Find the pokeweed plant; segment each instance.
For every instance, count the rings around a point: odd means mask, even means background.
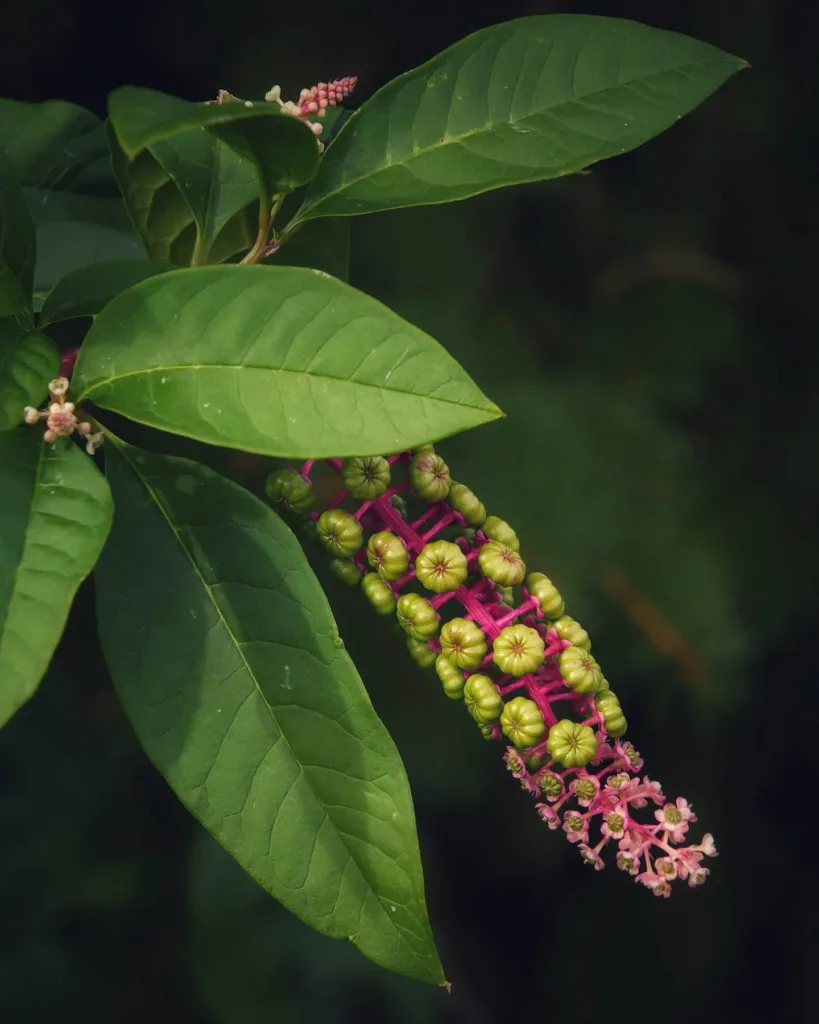
[[[433,443],[503,415],[439,343],[346,281],[349,219],[360,214],[464,199],[491,189],[570,174],[641,145],[691,111],[743,65],[743,61],[682,35],[601,17],[539,15],[483,29],[383,87],[345,120],[341,105],[357,83],[354,77],[317,85],[285,103],[277,85],[261,100],[240,100],[222,89],[214,101],[195,103],[132,86],[111,94],[106,122],[67,102],[0,103],[0,495],[0,718],[4,723],[34,694],[64,629],[73,597],[86,576],[95,569],[99,637],[113,683],[143,748],[185,805],[267,891],[316,930],[351,942],[378,964],[426,982],[446,984],[428,920],[409,784],[399,754],[369,699],[295,533],[326,548],[336,574],[404,633],[410,656],[437,676],[447,698],[463,703],[484,738],[506,742],[505,764],[535,798],[540,816],[600,869],[605,854],[656,894],[668,896],[673,879],[704,882],[714,840],[684,844],[695,815],[684,798],[668,802],[626,734],[626,718],[579,625],[549,578],[526,564],[514,530],[451,473]],[[129,421],[211,445],[295,461],[267,479],[268,503],[196,461],[144,451],[129,443]],[[317,502],[317,459],[337,473],[335,495]],[[69,320],[82,336],[66,344]]]

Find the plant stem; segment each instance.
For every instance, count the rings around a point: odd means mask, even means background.
[[[271,213],[266,192],[263,190],[260,197],[259,214],[259,226],[257,236],[253,246],[240,262],[242,264],[256,264],[263,258],[267,244],[268,236],[271,224]]]

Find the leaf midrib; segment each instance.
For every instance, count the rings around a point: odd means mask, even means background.
[[[421,400],[438,402],[459,407],[465,407],[488,412],[500,413],[499,409],[491,402],[484,406],[437,397],[433,395],[419,395],[414,392],[394,387],[353,380],[348,378],[316,373],[305,370],[298,370],[242,364],[214,364],[187,364],[168,367],[151,367],[131,371],[107,378],[82,391],[77,401],[88,400],[94,392],[114,382],[119,382],[133,376],[143,377],[150,374],[184,372],[190,370],[216,370],[224,372],[228,371],[253,370],[270,374],[287,374],[333,381],[360,387],[406,395]]]
[[[303,775],[317,804],[321,807],[343,844],[368,892],[374,896],[383,916],[396,934],[401,935],[403,930],[398,928],[387,913],[381,898],[375,891],[365,875],[353,850],[346,840],[347,835],[334,820],[316,791],[305,767],[295,754],[288,739],[262,689],[255,674],[211,590],[175,525],[169,517],[150,484],[129,456],[123,444],[117,441],[109,433],[108,438],[115,446],[144,487],[151,501],[155,506],[171,531],[174,538],[201,584],[252,682],[279,731],[279,735],[298,769],[299,775]],[[418,960],[424,960],[408,941],[407,946]]]
[[[413,151],[411,155],[401,160],[390,160],[373,171],[348,180],[341,186],[320,196],[313,204],[304,206],[294,219],[298,222],[306,218],[301,217],[302,212],[308,213],[328,199],[339,195],[363,181],[372,180],[396,167],[404,167],[421,158],[446,146],[454,145],[477,136],[490,133],[498,128],[520,124],[533,117],[545,114],[553,114],[562,108],[582,104],[587,101],[622,89],[626,89],[638,83],[648,83],[671,72],[681,72],[693,68],[722,64],[728,64],[741,69],[742,65],[739,61],[716,60],[710,61],[696,61],[637,78],[566,101],[541,107],[517,118],[494,122],[488,122],[470,131],[457,135],[446,134],[445,139]],[[540,175],[530,180],[542,180]],[[449,108],[451,113],[452,101],[450,97]],[[366,114],[366,108],[362,108],[361,114]]]

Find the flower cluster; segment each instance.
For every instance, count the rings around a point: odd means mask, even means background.
[[[448,698],[462,702],[486,739],[507,739],[506,766],[534,798],[540,816],[552,830],[561,828],[588,863],[601,870],[603,851],[613,843],[615,864],[658,896],[669,896],[674,878],[700,885],[710,873],[702,861],[718,852],[709,833],[697,844],[683,845],[695,816],[687,800],[667,801],[659,784],[642,775],[643,760],[631,743],[623,739],[628,726],[621,705],[592,654],[589,633],[566,612],[564,600],[548,576],[526,570],[516,533],[508,523],[491,514],[468,487],[452,480],[445,462],[430,445],[394,456],[327,460],[340,475],[343,488],[324,512],[310,512],[314,501],[311,477],[315,463],[270,474],[266,494],[291,511],[307,515],[317,539],[333,557],[331,568],[347,585],[360,587],[378,614],[397,617],[411,655],[421,666],[434,668]],[[405,477],[394,484],[393,473],[403,468]],[[446,614],[451,605],[460,605],[453,617]],[[638,814],[654,807],[653,817]],[[412,504],[423,504],[414,516]]]
[[[310,88],[301,90],[298,102],[281,100],[281,86],[275,85],[264,96],[266,101],[279,103],[283,113],[296,117],[304,121],[316,135],[322,134],[323,127],[320,123],[308,121],[308,116],[314,115],[320,118],[325,116],[327,108],[337,105],[352,92],[357,83],[357,77],[348,76],[328,83],[321,82]]]
[[[47,423],[44,437],[45,443],[54,443],[61,437],[69,437],[77,431],[84,438],[86,450],[89,454],[93,454],[102,442],[104,435],[100,432],[94,432],[92,424],[87,421],[78,419],[75,410],[75,404],[66,400],[69,386],[68,377],[59,377],[49,383],[49,401],[47,409],[41,411],[33,407],[25,407],[24,414],[26,424],[34,425],[44,419]]]

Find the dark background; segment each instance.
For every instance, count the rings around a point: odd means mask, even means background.
[[[509,415],[506,420],[440,446],[454,472],[518,529],[529,566],[554,575],[629,713],[630,734],[669,795],[686,794],[720,847],[708,885],[658,901],[614,868],[595,875],[558,834],[550,833],[474,726],[406,656],[399,640],[331,581],[326,584],[344,635],[374,701],[402,751],[415,795],[430,911],[453,995],[388,975],[351,948],[314,934],[261,892],[184,811],[139,751],[113,695],[94,641],[91,588],[81,591],[68,633],[40,692],[0,736],[0,1020],[9,1024],[62,1019],[118,1023],[200,1024],[541,1021],[809,1021],[815,1004],[817,878],[813,823],[817,694],[815,663],[817,364],[817,84],[814,40],[799,3],[735,0],[665,4],[620,0],[607,3],[325,3],[277,7],[268,0],[84,6],[77,0],[34,0],[5,8],[0,21],[0,93],[17,99],[67,98],[103,114],[106,92],[120,84],[139,84],[203,100],[220,88],[255,96],[278,81],[286,97],[318,79],[359,74],[358,104],[389,79],[473,30],[516,15],[575,11],[629,17],[694,35],[750,60],[752,66],[666,135],[581,177],[496,192],[458,204],[359,218],[353,225],[352,280],[440,339]]]

